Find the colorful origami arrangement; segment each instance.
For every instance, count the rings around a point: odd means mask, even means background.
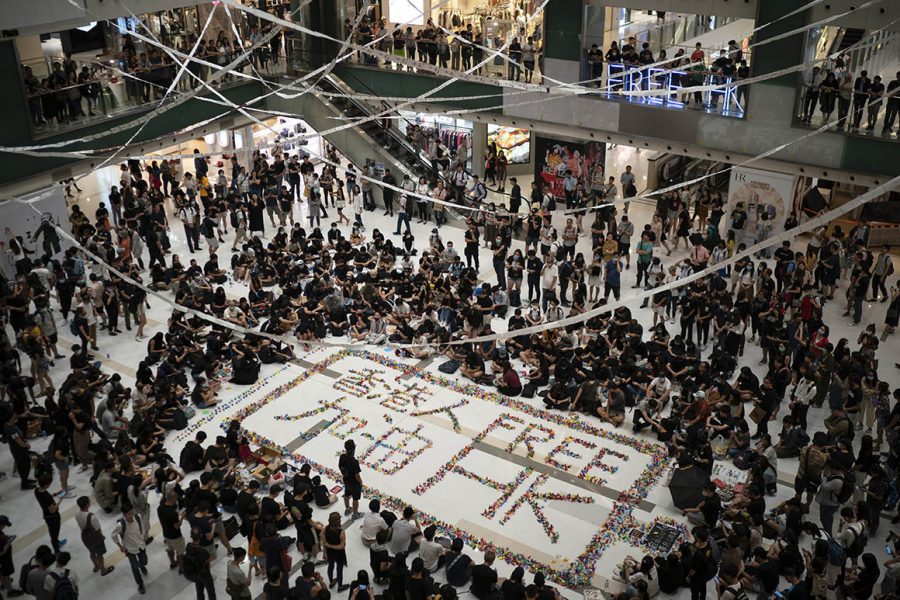
[[[567,415],[538,409],[525,402],[473,384],[463,384],[396,361],[389,357],[358,350],[345,349],[334,353],[296,378],[269,391],[260,399],[244,406],[229,419],[241,421],[318,373],[347,357],[364,359],[436,386],[525,413],[548,424],[556,424],[582,433],[592,439],[601,439],[625,446],[650,458],[648,464],[629,488],[620,493],[606,520],[592,537],[586,549],[571,564],[544,564],[527,555],[497,545],[494,541],[476,536],[434,516],[423,515],[423,520],[434,524],[443,535],[460,538],[470,547],[494,550],[500,559],[531,571],[542,571],[554,582],[577,590],[589,585],[597,563],[610,546],[620,541],[630,543],[636,523],[632,512],[659,481],[669,465],[668,451],[664,446],[635,438],[591,424],[572,414]],[[458,463],[495,428],[509,429],[507,419],[514,415],[504,415],[476,437],[436,473],[413,490],[417,494],[422,495],[452,472],[504,490],[513,484],[521,486],[534,471],[526,467],[510,484],[502,484],[469,472]],[[528,503],[540,522],[541,503],[546,501],[593,502],[592,498],[575,495],[539,492],[546,475],[541,475],[532,483],[524,496],[518,499],[500,521],[508,520],[522,504]],[[337,470],[313,462],[298,452],[291,453],[258,433],[243,429],[244,434],[252,444],[278,449],[285,457],[299,464],[308,463],[329,478],[340,482],[341,476]],[[342,389],[368,399],[374,382],[384,383],[374,369],[350,372],[358,379]],[[626,455],[606,449],[578,474],[583,479],[595,483],[604,481],[588,472],[594,468],[613,474],[617,467],[600,462],[603,453],[627,461]],[[401,513],[407,502],[366,486],[365,492],[368,497],[379,498],[384,509]],[[417,416],[447,412],[457,432],[460,426],[450,406],[409,415]],[[242,401],[266,385],[264,381],[239,396]],[[524,444],[531,455],[530,441],[542,439],[525,437],[512,445]],[[551,540],[555,532],[545,518],[541,523]],[[498,501],[484,512],[496,514],[505,501]],[[572,456],[567,446],[555,451],[556,455]],[[541,426],[542,433],[552,432],[551,428]],[[464,399],[457,407],[466,404]]]
[[[400,471],[424,452],[433,446],[433,442],[421,435],[421,431],[425,426],[420,424],[412,431],[406,431],[398,427],[392,427],[369,446],[359,458],[359,462],[387,475],[391,475]],[[373,453],[378,449],[388,450],[375,460],[370,459]],[[396,433],[405,434],[399,442],[393,443],[389,441]],[[398,460],[393,460],[399,457],[403,457]]]

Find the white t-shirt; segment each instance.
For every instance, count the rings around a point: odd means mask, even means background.
[[[555,289],[558,278],[558,267],[553,263],[552,265],[545,265],[541,277],[541,283],[542,289]]]
[[[661,396],[671,389],[671,382],[668,378],[662,377],[655,377],[651,382],[651,386],[654,390],[657,396]]]

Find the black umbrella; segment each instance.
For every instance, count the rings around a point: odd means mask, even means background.
[[[669,486],[670,491],[674,505],[681,509],[696,507],[703,499],[703,489],[710,480],[708,473],[699,467],[695,466],[687,466],[689,467],[676,468],[671,479]]]

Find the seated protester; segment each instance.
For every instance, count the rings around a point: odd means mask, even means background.
[[[259,377],[260,364],[259,360],[244,346],[235,343],[230,345],[230,349],[232,354],[232,367],[233,375],[230,381],[231,383],[247,385],[255,383]]]
[[[682,514],[686,516],[688,521],[691,525],[704,527],[710,530],[714,530],[717,526],[722,509],[721,501],[718,495],[716,485],[710,481],[703,487],[703,498],[699,504],[695,507],[683,509]]]
[[[283,364],[294,358],[293,350],[291,346],[279,343],[266,338],[260,339],[259,348],[257,354],[261,363],[266,364],[278,363]]]
[[[522,385],[518,374],[511,364],[509,360],[499,360],[494,363],[499,369],[500,375],[494,381],[499,393],[509,396],[518,396],[522,391]]]
[[[216,395],[219,387],[217,382],[210,384],[205,377],[200,376],[198,379],[191,393],[191,398],[192,402],[202,409],[210,408],[218,403]]]
[[[465,362],[460,367],[461,374],[477,383],[485,374],[485,363],[483,358],[476,352],[473,350],[468,352]]]
[[[579,411],[588,414],[594,414],[596,409],[598,396],[599,384],[595,377],[585,379],[580,385],[573,401],[569,409],[575,411]]]
[[[98,505],[107,513],[111,513],[117,505],[119,500],[118,492],[116,489],[113,478],[116,472],[116,467],[114,463],[110,462],[104,462],[100,468],[100,472],[94,482],[93,487],[93,493]]]
[[[498,584],[498,576],[493,564],[496,557],[494,551],[488,549],[484,554],[484,562],[474,567],[472,571],[472,582],[470,590],[473,595],[479,600],[487,600],[497,590]]]
[[[369,511],[364,515],[361,527],[361,537],[363,544],[370,547],[375,543],[378,532],[388,529],[388,525],[381,513],[380,501],[377,499],[372,499],[369,503]]]
[[[412,560],[410,567],[410,571],[405,580],[404,585],[405,597],[409,600],[428,600],[433,597],[434,581],[425,569],[423,559],[419,556]],[[356,597],[359,598],[359,593]]]
[[[391,526],[391,534],[390,549],[395,555],[415,551],[418,547],[421,536],[421,529],[412,507],[408,506],[404,508],[402,519],[397,519]]]
[[[331,492],[322,482],[321,477],[317,475],[311,478],[312,487],[312,491],[315,503],[318,508],[323,508],[333,505],[337,500],[337,495]]]
[[[620,426],[624,422],[625,414],[626,402],[624,393],[621,388],[620,384],[617,380],[613,380],[608,383],[607,390],[608,399],[605,407],[602,406],[598,407],[596,413],[598,417],[616,427]]]
[[[570,394],[568,389],[565,384],[561,382],[556,382],[547,392],[544,398],[544,404],[548,409],[565,410],[569,410],[571,401]]]
[[[224,473],[228,466],[230,461],[226,445],[227,441],[224,436],[217,436],[215,443],[207,448],[204,455],[203,462],[204,468],[213,472],[218,471]]]
[[[446,554],[445,569],[445,575],[447,583],[455,587],[462,587],[468,584],[472,576],[473,566],[471,558],[467,555],[463,553],[464,544],[461,538],[454,538],[451,544],[450,551]]]
[[[424,540],[420,543],[419,554],[423,561],[425,567],[429,573],[434,573],[444,565],[446,558],[445,554],[447,550],[439,543],[434,541],[436,530],[435,525],[430,525],[424,529],[423,534]]]
[[[504,600],[525,600],[524,571],[523,567],[515,567],[510,577],[501,583],[500,591]]]
[[[777,559],[769,555],[764,547],[757,547],[753,549],[751,560],[745,564],[745,572],[740,576],[743,588],[748,591],[755,590],[760,594],[770,598],[776,591],[779,583],[779,573]]]
[[[370,567],[374,575],[374,582],[382,584],[386,582],[391,571],[394,561],[387,548],[390,531],[387,529],[382,529],[377,532],[374,543],[370,545]]]

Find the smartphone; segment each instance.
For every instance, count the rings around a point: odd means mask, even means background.
[[[367,590],[367,585],[359,585],[359,589],[360,591],[364,591]]]
[[[887,544],[889,545],[886,545],[885,550],[888,555],[891,556],[893,553],[892,545],[891,544]]]

